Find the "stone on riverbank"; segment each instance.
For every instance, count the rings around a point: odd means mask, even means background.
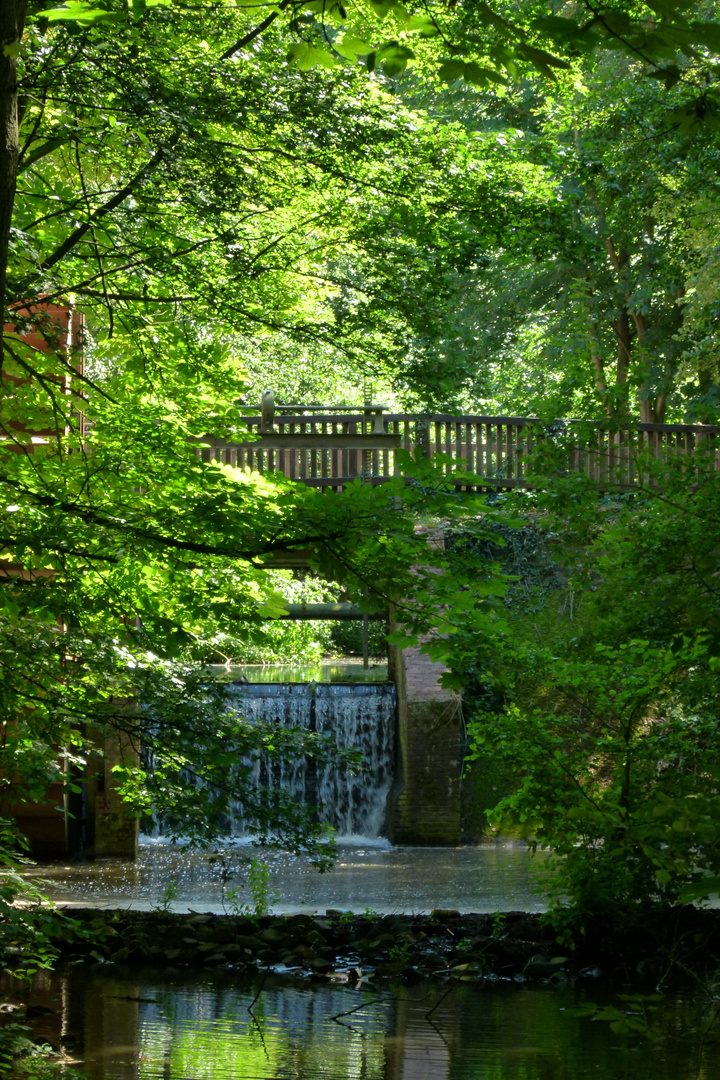
[[[698,970],[713,970],[720,966],[720,912],[687,907],[653,914],[631,932],[615,932],[612,928],[590,925],[569,950],[566,944],[559,948],[556,933],[544,917],[517,912],[498,916],[441,911],[431,915],[382,916],[327,913],[325,917],[307,915],[258,917],[83,909],[72,912],[77,931],[58,944],[64,958],[112,962],[256,970],[288,969],[312,977],[339,976],[353,970],[377,978],[525,978],[545,981],[594,971],[633,970],[638,974],[667,970],[671,962]]]

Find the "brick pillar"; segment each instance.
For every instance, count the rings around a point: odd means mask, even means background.
[[[88,815],[92,820],[88,822],[92,848],[88,854],[97,858],[110,857],[135,860],[137,855],[139,824],[138,818],[133,816],[117,792],[113,766],[129,762],[139,763],[137,739],[121,733],[110,733],[105,737],[103,757],[99,777],[94,785],[88,785]]]
[[[393,843],[422,846],[453,846],[460,843],[461,825],[461,780],[463,756],[463,737],[459,696],[441,687],[438,680],[447,669],[443,663],[433,661],[416,646],[402,650],[393,645],[390,651],[390,674],[397,687],[396,778],[389,798],[388,823],[389,838]],[[437,529],[430,542],[444,544],[442,532]]]

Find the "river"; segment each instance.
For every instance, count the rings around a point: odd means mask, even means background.
[[[545,907],[544,897],[536,892],[528,850],[518,843],[459,848],[392,848],[387,842],[358,839],[357,843],[340,846],[338,863],[331,872],[320,874],[303,859],[272,852],[264,854],[270,870],[270,885],[277,898],[272,907],[276,913],[323,912],[329,907],[363,913],[367,908],[380,914],[428,912],[434,908],[453,908],[462,911],[488,912],[513,910],[542,911]],[[82,864],[48,864],[37,867],[32,876],[43,879],[49,897],[69,906],[88,905],[150,909],[164,903],[173,911],[223,912],[223,892],[238,887],[243,903],[253,901],[243,882],[248,861],[258,850],[242,842],[226,846],[225,885],[223,890],[223,865],[201,852],[183,852],[175,845],[145,840],[141,845],[136,863],[108,860]]]
[[[584,981],[558,988],[510,982],[432,982],[407,986],[369,982],[358,987],[336,986],[327,979],[303,985],[272,977],[259,978],[186,969],[128,972],[114,966],[80,966],[58,974],[37,976],[29,994],[26,986],[21,1000],[32,1002],[34,1034],[81,1062],[90,1080],[579,1080],[717,1080],[720,1074],[716,1037],[702,1037],[712,1015],[713,1001],[699,989],[643,1001],[622,999],[623,988]],[[641,1030],[621,1033],[576,1011],[590,1002],[636,1019]],[[0,981],[0,990],[6,1001],[21,996],[21,985]]]

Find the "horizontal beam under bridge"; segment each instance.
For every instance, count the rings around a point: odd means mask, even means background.
[[[347,603],[316,603],[312,604],[286,604],[285,613],[279,617],[296,620],[360,620],[367,616],[371,620],[387,620],[387,612],[366,613],[362,611],[358,605]]]

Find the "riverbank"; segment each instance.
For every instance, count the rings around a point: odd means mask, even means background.
[[[620,974],[627,979],[638,977],[657,981],[675,970],[706,974],[720,969],[720,911],[685,907],[649,914],[640,925],[625,933],[606,926],[587,926],[571,945],[558,943],[558,935],[543,916],[530,913],[467,914],[441,909],[429,915],[360,915],[329,910],[325,916],[235,916],[198,913],[183,915],[168,912],[72,910],[79,932],[58,943],[63,961],[91,961],[129,965],[161,964],[167,969],[193,968],[286,974],[301,978],[352,983],[389,978],[410,982],[430,978],[470,981],[507,979],[561,984],[572,977],[595,978]]]

